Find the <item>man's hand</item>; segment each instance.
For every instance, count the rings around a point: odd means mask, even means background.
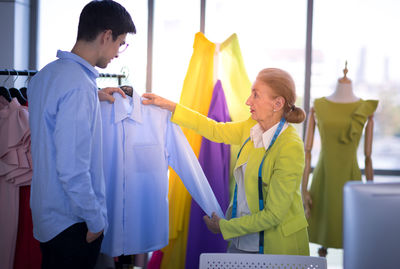
[[[176,107],[176,103],[152,93],[145,93],[141,96],[145,98],[147,98],[142,101],[142,104],[147,105],[155,105],[168,110],[173,113],[174,112]]]
[[[126,96],[124,92],[118,87],[106,87],[108,88],[104,88],[98,91],[99,100],[102,101],[107,101],[110,103],[114,103],[115,99],[112,95],[115,92],[117,92],[121,94],[123,98],[126,98]]]
[[[88,230],[86,237],[86,238],[87,243],[90,243],[96,240],[103,232],[103,230],[99,232],[95,233],[93,233]]]
[[[220,219],[216,214],[214,211],[212,214],[212,218],[211,218],[206,215],[203,218],[206,224],[208,229],[215,234],[217,234],[221,233],[220,227],[219,224]]]

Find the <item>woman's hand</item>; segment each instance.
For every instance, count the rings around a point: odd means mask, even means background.
[[[212,214],[212,218],[211,218],[206,215],[203,218],[206,224],[208,229],[215,234],[217,234],[221,233],[220,227],[219,224],[220,219],[216,214],[214,211]]]
[[[112,95],[115,92],[117,92],[121,94],[123,98],[126,98],[126,96],[124,92],[118,87],[106,87],[108,88],[104,88],[98,91],[98,96],[100,101],[109,101],[109,103],[114,103],[115,99]]]
[[[152,93],[145,93],[141,96],[147,99],[145,100],[144,101],[143,99],[142,104],[147,105],[155,105],[168,110],[173,113],[174,112],[176,107],[176,103]]]
[[[305,212],[306,218],[309,219],[311,215],[312,201],[312,200],[311,196],[308,191],[304,190],[302,193],[303,204]]]

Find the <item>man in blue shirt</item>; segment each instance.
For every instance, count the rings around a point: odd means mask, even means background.
[[[47,65],[31,79],[28,90],[31,136],[31,145],[33,164],[33,174],[31,190],[31,205],[35,238],[41,242],[42,260],[42,268],[94,268],[104,233],[108,226],[106,208],[104,178],[102,166],[102,131],[98,92],[96,82],[99,73],[94,67],[105,68],[119,53],[121,49],[127,47],[125,40],[127,33],[136,33],[135,26],[128,12],[118,3],[111,1],[92,1],[84,7],[80,16],[77,40],[71,52],[58,51],[56,55],[59,59]],[[103,99],[113,99],[109,94],[118,89],[109,88],[100,92]]]

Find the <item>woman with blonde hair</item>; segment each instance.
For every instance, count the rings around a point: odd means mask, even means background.
[[[299,123],[305,120],[305,112],[300,108],[295,106],[296,95],[294,82],[291,76],[285,71],[275,68],[268,68],[260,71],[252,86],[251,94],[245,104],[250,107],[251,117],[245,121],[235,122],[219,123],[184,106],[150,93],[142,95],[148,100],[143,100],[143,104],[152,104],[167,109],[173,113],[171,121],[177,124],[195,131],[209,140],[220,143],[241,145],[234,170],[234,175],[236,183],[234,194],[226,214],[227,219],[221,219],[215,214],[210,217],[204,215],[204,220],[209,230],[215,233],[221,233],[225,240],[232,240],[227,252],[240,253],[255,253],[301,255],[309,255],[308,226],[304,213],[300,189],[301,180],[304,167],[304,151],[303,142],[296,130],[290,123]]]

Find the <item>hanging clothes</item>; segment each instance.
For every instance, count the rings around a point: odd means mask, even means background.
[[[160,249],[168,244],[169,235],[168,190],[168,166],[172,167],[180,176],[186,188],[206,213],[210,216],[214,211],[221,217],[225,217],[217,201],[196,157],[179,126],[175,125],[170,121],[171,113],[158,107],[142,105],[140,96],[134,91],[132,97],[128,96],[124,98],[118,93],[114,93],[115,103],[102,102],[101,106],[104,144],[103,149],[103,166],[106,184],[106,198],[109,228],[103,240],[101,252],[112,256],[129,255],[149,252]]]
[[[34,238],[33,233],[33,226],[32,215],[30,207],[30,194],[31,188],[30,184],[27,186],[20,186],[19,191],[19,208],[18,225],[18,229],[15,253],[14,264],[14,269],[41,269],[42,256],[40,248],[40,243]],[[22,106],[28,106],[28,102],[27,102]],[[25,99],[28,98],[24,95]]]
[[[203,138],[200,151],[199,161],[214,193],[224,213],[229,205],[229,182],[230,146],[222,143],[215,143],[207,139]],[[200,254],[205,252],[222,253],[226,252],[227,248],[227,241],[224,240],[221,235],[216,235],[209,231],[203,219],[204,213],[196,202],[192,201],[191,205],[190,216],[188,241],[186,259],[186,268],[199,268],[199,262]],[[230,121],[230,118],[222,85],[219,79],[214,88],[212,99],[208,115],[208,117],[219,122],[225,122]]]
[[[180,100],[181,103],[205,115],[208,114],[209,107],[211,100],[213,89],[213,57],[215,50],[215,44],[211,42],[201,33],[197,33],[195,37],[192,56],[184,82]],[[191,198],[178,176],[170,169],[169,205],[170,219],[170,235],[168,245],[162,249],[163,255],[161,266],[162,269],[169,268],[173,269],[180,268],[184,268],[185,262],[186,250]],[[201,136],[188,129],[182,128],[184,133],[197,157],[200,151],[201,141]]]
[[[181,96],[180,103],[204,115],[208,114],[210,106],[213,89],[214,73],[214,56],[216,44],[209,41],[203,33],[198,32],[195,36],[192,55],[183,85]],[[229,113],[232,120],[246,119],[250,115],[245,102],[250,93],[251,84],[246,73],[238,41],[237,35],[233,34],[225,41],[220,46],[219,53],[221,57],[221,67],[222,71],[221,78],[222,86],[226,96]],[[170,188],[169,192],[170,204],[170,238],[168,246],[162,249],[163,254],[160,268],[164,269],[169,268],[173,269],[180,268],[184,268],[186,255],[186,246],[191,243],[187,241],[188,235],[191,200],[189,195],[180,181],[178,176],[172,172],[170,178]],[[199,155],[202,138],[192,130],[182,128],[193,150],[198,156]],[[237,155],[238,147],[231,147],[231,156]],[[231,168],[235,160],[232,156],[231,159]]]
[[[0,95],[0,137],[2,138],[0,142],[0,215],[2,219],[0,223],[0,256],[0,263],[3,269],[13,268],[14,257],[17,238],[18,225],[19,199],[19,187],[29,185],[32,178],[32,164],[30,148],[30,141],[29,118],[27,108],[20,105],[15,97],[9,102]]]
[[[250,112],[248,107],[245,103],[251,92],[251,82],[247,74],[241,52],[237,34],[232,34],[227,40],[220,44],[220,56],[222,65],[221,72],[221,81],[226,97],[229,113],[232,121],[239,121],[248,119],[250,116]]]
[[[30,206],[30,190],[31,190],[30,186],[20,186],[19,195],[19,206],[18,229],[14,262],[14,269],[41,269],[42,254],[41,256],[40,243],[33,236],[33,227],[32,216]]]
[[[310,189],[310,193],[313,202],[309,222],[309,232],[310,242],[316,243],[329,248],[342,248],[343,244],[342,239],[342,224],[343,188],[347,181],[354,180],[361,181],[361,172],[358,165],[357,156],[357,150],[364,126],[367,120],[375,111],[378,104],[377,100],[360,100],[355,102],[347,103],[341,103],[333,102],[324,97],[314,100],[314,106],[318,129],[321,137],[321,149],[318,162],[313,172],[313,177]]]

